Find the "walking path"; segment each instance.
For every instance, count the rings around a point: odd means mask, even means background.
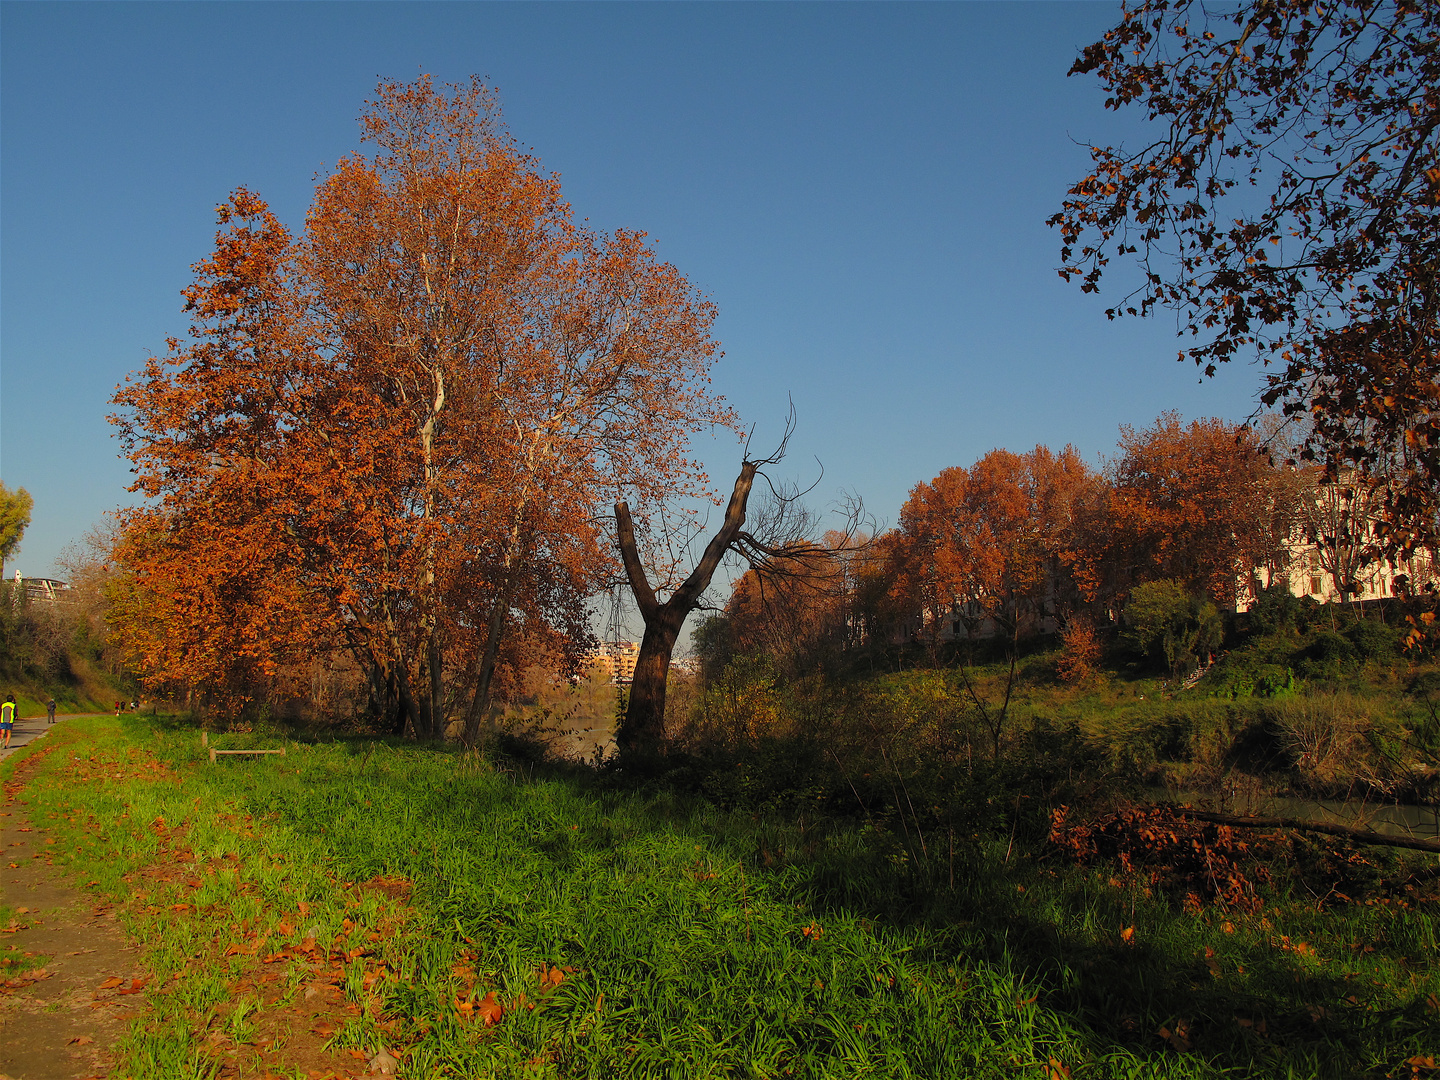
[[[0,819],[0,901],[12,912],[0,930],[0,951],[9,959],[24,955],[30,966],[16,973],[8,963],[0,971],[0,1080],[71,1080],[108,1075],[111,1049],[143,1002],[144,976],[137,951],[127,940],[110,906],[64,884],[52,864],[53,840],[30,823],[24,806],[24,763],[5,785]],[[18,722],[11,749],[43,737],[50,728],[44,719]]]

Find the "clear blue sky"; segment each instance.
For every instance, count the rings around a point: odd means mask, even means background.
[[[511,131],[557,173],[577,214],[601,229],[638,228],[719,306],[717,387],[757,429],[756,446],[777,434],[791,395],[800,418],[789,464],[807,482],[824,462],[819,503],[848,488],[892,524],[910,486],[994,449],[1073,443],[1091,460],[1113,451],[1119,424],[1148,425],[1162,409],[1239,419],[1251,410],[1259,374],[1240,366],[1201,386],[1194,368],[1177,364],[1174,318],[1109,324],[1098,299],[1057,278],[1058,236],[1043,223],[1087,164],[1086,142],[1143,139],[1139,118],[1108,115],[1094,81],[1064,76],[1077,52],[1117,18],[1112,3],[916,4],[1,3],[0,10],[0,479],[35,496],[34,520],[9,571],[47,575],[59,550],[127,496],[128,472],[105,420],[114,387],[187,325],[179,293],[213,243],[215,205],[242,183],[262,193],[291,227],[300,226],[318,173],[358,145],[357,114],[379,77],[489,78],[500,92]],[[734,476],[739,450],[731,442],[700,447],[721,486]]]

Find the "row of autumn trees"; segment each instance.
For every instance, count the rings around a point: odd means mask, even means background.
[[[302,232],[292,236],[257,194],[239,189],[220,209],[216,247],[185,294],[193,329],[118,390],[115,420],[146,503],[122,517],[111,627],[131,663],[156,693],[200,695],[228,708],[304,680],[317,660],[339,657],[363,678],[371,712],[428,738],[459,717],[473,740],[506,676],[537,660],[572,666],[592,642],[586,601],[622,573],[609,530],[613,504],[624,500],[641,552],[662,506],[706,493],[706,478],[684,451],[692,432],[735,425],[733,414],[709,388],[714,310],[673,267],[658,260],[640,232],[599,234],[575,222],[558,184],[506,134],[493,92],[480,81],[440,88],[425,77],[411,84],[382,84],[361,120],[372,153],[344,157],[319,184]]]
[[[1342,597],[1360,591],[1360,579],[1380,557],[1364,490],[1323,483],[1321,470],[1285,465],[1274,433],[1265,441],[1251,428],[1210,418],[1187,423],[1169,412],[1145,430],[1122,427],[1117,456],[1098,470],[1086,464],[1072,446],[1057,453],[1041,445],[1024,454],[995,449],[967,468],[955,466],[912,488],[897,527],[861,545],[835,534],[829,541],[837,557],[799,573],[747,573],[737,584],[723,617],[700,631],[699,646],[710,660],[736,652],[762,652],[800,666],[863,644],[986,634],[1022,634],[1060,626],[1079,613],[1101,623],[1120,618],[1136,587],[1158,581],[1229,610],[1290,574],[1297,544],[1311,546]]]

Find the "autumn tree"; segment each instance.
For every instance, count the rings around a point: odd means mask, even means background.
[[[1296,487],[1272,464],[1250,429],[1210,418],[1184,424],[1177,413],[1165,413],[1148,429],[1121,428],[1120,457],[1113,464],[1111,478],[1109,556],[1124,587],[1161,579],[1173,580],[1192,592],[1207,594],[1216,604],[1233,609],[1241,589],[1255,593],[1289,565],[1289,538],[1299,511]],[[1256,570],[1269,570],[1265,580],[1257,579]]]
[[[191,336],[117,394],[118,423],[150,506],[133,515],[134,569],[152,599],[170,595],[209,654],[266,657],[316,648],[312,628],[352,652],[417,734],[438,736],[446,718],[459,714],[472,741],[488,716],[498,665],[524,663],[505,643],[543,642],[577,664],[589,640],[586,598],[615,573],[613,551],[602,539],[603,506],[622,490],[645,516],[671,497],[702,492],[704,476],[683,451],[690,432],[732,419],[707,387],[714,310],[634,232],[601,235],[574,223],[555,178],[516,148],[501,122],[494,93],[480,81],[439,88],[426,77],[409,84],[384,83],[361,120],[372,153],[347,156],[320,184],[302,236],[293,239],[257,196],[240,190],[221,211],[222,232],[187,297],[196,321]],[[242,583],[231,580],[237,559],[276,581],[275,595],[256,598],[255,619],[227,620],[227,603],[250,604]],[[250,652],[216,647],[242,626],[256,639]],[[214,593],[213,605],[184,600]]]
[[[816,542],[808,557],[799,545],[788,560],[769,560],[746,569],[735,583],[720,619],[724,619],[727,650],[749,654],[762,654],[772,659],[779,671],[792,675],[833,666],[863,643],[865,629],[859,616],[857,590],[871,541],[865,532],[829,530]]]
[[[25,530],[29,526],[34,500],[23,487],[12,491],[0,483],[0,578],[3,578],[4,563],[18,551],[19,544]]]
[[[972,634],[987,619],[1011,631],[1039,616],[1061,570],[1060,554],[1066,549],[1074,496],[1087,485],[1090,473],[1072,446],[1056,454],[1041,445],[1024,455],[996,449],[968,468],[948,468],[931,481],[916,485],[901,510],[898,590],[918,600],[930,619],[932,633],[938,635],[941,618],[957,619]]]
[[[1270,367],[1262,400],[1313,421],[1302,457],[1319,462],[1332,480],[1348,467],[1388,481],[1378,488],[1392,552],[1434,539],[1440,507],[1440,371],[1436,349],[1440,306],[1440,5],[1410,0],[1251,0],[1219,8],[1194,0],[1141,0],[1124,4],[1121,20],[1075,62],[1070,74],[1096,74],[1108,93],[1106,108],[1142,110],[1155,135],[1138,148],[1093,146],[1091,172],[1073,187],[1052,222],[1063,233],[1061,276],[1094,293],[1116,257],[1135,256],[1143,275],[1135,289],[1106,311],[1112,319],[1173,308],[1194,344],[1180,353],[1213,375],[1220,363],[1249,355]]]

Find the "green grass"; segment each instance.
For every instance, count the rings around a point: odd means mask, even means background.
[[[347,1006],[337,1006],[332,1045],[398,1053],[405,1077],[1013,1077],[1064,1067],[1073,1077],[1408,1076],[1411,1055],[1440,1053],[1436,922],[1432,909],[1404,902],[1335,907],[1283,893],[1256,916],[1184,910],[1135,883],[1035,859],[998,837],[930,838],[925,849],[889,831],[845,820],[727,813],[672,792],[642,793],[585,773],[533,772],[469,755],[373,742],[287,743],[287,756],[207,762],[195,731],[106,718],[77,722],[50,739],[26,795],[32,817],[59,837],[58,856],[78,879],[123,904],[129,930],[144,944],[156,991],[123,1047],[120,1076],[212,1076],[218,1044],[258,1055],[247,1042],[302,995],[303,967],[276,963],[273,983],[256,983],[253,955],[220,955],[232,944],[295,949],[308,937],[369,948],[333,969]],[[460,1013],[490,994],[508,1010],[493,1028]],[[541,967],[566,971],[558,986],[541,985]],[[267,738],[229,735],[227,745],[266,744]],[[406,903],[380,889],[409,887]],[[7,778],[27,751],[0,769]]]

